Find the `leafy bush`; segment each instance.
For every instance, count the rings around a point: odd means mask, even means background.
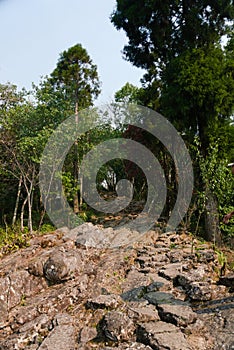
[[[29,232],[27,228],[22,233],[19,227],[17,226],[18,227],[10,228],[5,228],[7,229],[0,228],[0,254],[4,255],[15,251],[21,248],[24,248],[29,246],[29,241],[31,237]]]

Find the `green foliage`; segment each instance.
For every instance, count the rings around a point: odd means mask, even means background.
[[[219,265],[224,266],[225,263],[227,263],[227,258],[223,251],[217,250],[214,252],[216,253],[218,257],[218,261]]]
[[[116,102],[127,103],[141,103],[141,96],[142,88],[139,88],[127,82],[121,89],[116,92],[114,97]]]
[[[4,255],[15,251],[21,248],[24,248],[29,246],[29,241],[31,237],[27,229],[26,228],[22,233],[18,225],[17,227],[11,228],[6,227],[5,229],[1,228],[0,229],[0,254]]]
[[[203,186],[209,188],[215,196],[217,198],[219,215],[220,227],[224,238],[228,236],[232,236],[234,234],[231,221],[229,225],[224,225],[222,221],[223,221],[223,216],[229,212],[234,209],[233,195],[234,187],[232,176],[233,176],[227,166],[228,160],[220,158],[220,143],[216,141],[211,144],[206,158],[204,158],[200,151],[201,147],[200,146],[199,139],[195,137],[195,143],[193,148],[196,154],[197,165],[199,168],[199,172]],[[206,207],[206,195],[204,190],[200,188],[200,182],[195,182],[196,191],[196,195],[195,199],[196,203],[196,207],[199,213],[196,217],[197,225],[200,217],[204,214]]]
[[[129,40],[123,51],[126,58],[136,66],[147,70],[150,75],[155,77],[171,59],[179,55],[186,50],[211,44],[220,40],[221,36],[229,32],[233,22],[234,7],[232,0],[208,1],[204,0],[196,1],[185,1],[181,0],[175,1],[168,0],[162,1],[149,1],[143,0],[137,1],[121,0],[117,0],[117,5],[112,15],[111,20],[118,30],[123,29],[126,33]]]
[[[38,185],[39,167],[43,150],[52,132],[69,116],[79,109],[89,107],[100,92],[100,84],[96,68],[86,51],[79,43],[61,54],[57,65],[52,74],[41,81],[39,86],[33,85],[33,89],[30,93],[24,90],[18,92],[16,86],[10,84],[0,85],[0,103],[1,107],[0,118],[0,173],[2,177],[0,200],[4,207],[0,207],[0,219],[8,224],[12,220],[14,208],[17,212],[17,218],[21,210],[26,217],[31,230],[36,229],[35,225],[41,216],[38,212],[42,210]],[[65,191],[70,202],[73,194],[78,191],[79,187],[74,185],[73,165],[76,160],[72,152],[67,158],[64,169],[63,180]],[[80,162],[86,151],[92,148],[89,135],[84,135],[80,140],[78,149]],[[97,138],[101,138],[103,132],[96,132]],[[25,219],[21,216],[21,225],[24,225]],[[34,222],[33,224],[31,215],[34,209],[33,216]],[[22,179],[21,188],[17,187]],[[13,199],[9,202],[9,196]]]
[[[71,173],[72,172],[63,172],[62,175],[62,182],[65,193],[66,198],[69,203],[72,203],[74,196],[75,193],[78,192],[79,188],[79,186],[74,186],[74,179]]]
[[[220,47],[212,47],[206,48],[202,48],[186,51],[181,55],[171,61],[165,69],[162,77],[163,83],[162,87],[161,106],[162,113],[173,121],[180,130],[194,135],[198,130],[201,140],[206,132],[206,139],[209,133],[213,134],[218,130],[227,117],[231,116],[234,106],[234,95],[233,62]]]
[[[86,108],[92,105],[93,99],[99,95],[100,91],[100,84],[97,71],[97,68],[93,63],[86,50],[79,44],[77,44],[60,54],[59,60],[55,69],[51,74],[49,81],[54,89],[61,92],[65,100],[68,100],[71,106],[71,110],[75,111],[76,103],[78,103],[80,108]]]
[[[56,229],[55,228],[53,225],[46,223],[42,225],[39,232],[41,234],[45,234],[51,232],[52,232]]]
[[[195,151],[193,159],[197,166],[196,173],[196,190],[195,207],[199,207],[198,214],[198,223],[203,211],[205,212],[206,230],[211,237],[215,237],[216,221],[212,221],[212,217],[217,216],[217,196],[222,207],[227,205],[221,195],[224,184],[221,174],[225,174],[224,163],[220,163],[222,159],[228,160],[233,150],[233,145],[226,151],[231,142],[227,141],[227,129],[230,134],[229,124],[234,108],[234,83],[233,74],[234,70],[233,49],[233,22],[234,6],[232,0],[210,1],[203,0],[199,1],[149,1],[143,0],[139,1],[117,0],[117,5],[111,17],[112,22],[118,30],[123,29],[126,33],[129,40],[123,51],[125,58],[136,66],[147,70],[142,82],[145,92],[144,105],[157,109],[173,122],[176,128],[181,132],[187,143],[192,145],[195,135],[199,135],[199,151],[204,159],[197,162]],[[225,49],[221,47],[224,34],[228,35],[228,42]],[[165,172],[170,175],[170,165],[165,164]],[[218,155],[211,149],[218,144]],[[172,186],[174,193],[177,186]],[[213,168],[217,169],[217,177]],[[169,201],[174,197],[170,195]]]

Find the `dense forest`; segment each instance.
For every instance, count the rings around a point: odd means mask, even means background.
[[[147,1],[117,0],[116,8],[109,19],[118,30],[124,29],[129,42],[123,49],[124,58],[137,67],[143,68],[146,72],[141,82],[141,87],[136,87],[128,82],[116,93],[111,108],[115,109],[118,103],[135,103],[149,108],[160,113],[172,123],[183,138],[192,158],[194,174],[194,189],[190,206],[186,215],[181,221],[180,228],[214,242],[227,241],[234,236],[233,217],[228,224],[223,224],[223,216],[234,209],[233,194],[233,176],[227,164],[234,161],[234,33],[233,29],[234,7],[232,0],[208,1],[203,0],[197,1]],[[53,224],[46,213],[39,187],[39,173],[42,154],[49,137],[60,124],[72,115],[76,116],[78,124],[80,110],[94,108],[94,103],[101,91],[101,84],[98,74],[98,68],[93,62],[85,48],[79,43],[61,53],[56,66],[49,76],[44,77],[37,87],[34,83],[30,91],[20,90],[12,83],[0,84],[0,172],[1,176],[0,191],[0,244],[11,243],[13,248],[25,243],[26,237],[36,231],[43,232],[53,230]],[[77,217],[77,225],[80,218],[90,221],[92,214],[98,214],[83,199],[82,179],[80,177],[80,165],[84,155],[98,144],[111,138],[125,137],[141,143],[149,149],[159,161],[164,171],[167,184],[167,198],[161,217],[166,223],[174,206],[178,189],[177,169],[165,147],[148,133],[136,128],[116,126],[106,123],[79,137],[70,149],[63,164],[62,183],[67,200]],[[141,169],[126,160],[114,159],[101,167],[96,180],[96,185],[101,194],[115,193],[117,180],[125,178],[130,180],[134,186],[133,201],[147,201],[147,181]]]

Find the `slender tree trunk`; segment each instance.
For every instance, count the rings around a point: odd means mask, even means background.
[[[28,205],[28,226],[30,233],[31,235],[33,231],[32,220],[32,210],[31,197],[31,193],[28,193],[28,201],[27,199]]]
[[[209,183],[207,183],[204,187],[205,196],[206,200],[205,205],[205,236],[204,238],[210,241],[213,241],[215,245],[221,245],[221,233],[219,225],[219,218],[218,201],[215,195],[210,188]],[[209,128],[207,120],[205,115],[198,114],[198,126],[199,134],[201,145],[201,152],[203,157],[205,158],[208,156],[208,152],[210,144],[209,133]]]
[[[42,209],[40,216],[40,221],[38,227],[39,232],[41,228],[43,223],[44,218],[46,211],[43,207],[43,211]]]
[[[75,149],[74,154],[75,158],[74,161],[74,187],[75,189],[73,199],[73,210],[76,215],[79,211],[79,205],[78,188],[78,171],[79,173],[78,164],[78,156],[77,158],[78,153],[77,140],[75,143]]]
[[[80,189],[79,204],[80,209],[83,203],[83,177],[81,173],[80,172],[80,168],[79,171],[79,179]]]
[[[23,233],[24,227],[24,211],[26,203],[27,203],[28,197],[26,197],[22,205],[21,210],[20,220],[21,224],[20,227],[21,225],[21,230]]]
[[[22,176],[21,174],[19,181],[17,195],[14,211],[12,222],[12,226],[14,226],[16,221],[18,209],[19,204],[19,200],[21,192],[22,184]]]
[[[32,171],[32,176],[30,180],[25,176],[23,176],[23,181],[24,185],[27,195],[25,200],[23,204],[24,204],[23,210],[24,210],[25,204],[28,203],[28,227],[30,231],[30,233],[31,235],[33,231],[32,220],[32,209],[33,197],[32,199],[33,190],[35,175],[35,168],[33,168]],[[21,226],[23,229],[23,220],[21,220]],[[28,187],[28,181],[30,185]],[[22,215],[22,210],[21,213]]]
[[[31,182],[30,181],[30,186],[28,190],[27,188],[28,205],[28,227],[31,235],[33,231],[32,218],[32,211],[33,195],[33,187],[34,175],[33,173],[33,178]]]
[[[73,210],[76,215],[79,211],[79,200],[77,188],[78,188],[79,169],[79,165],[78,148],[78,141],[76,140],[74,144],[74,186],[76,190],[73,197]],[[76,101],[75,108],[75,122],[77,126],[78,124],[78,101]]]
[[[205,220],[205,238],[210,241],[213,241],[214,245],[220,245],[221,243],[221,234],[219,224],[219,220],[218,203],[217,199],[210,189],[208,188],[207,187],[205,191],[206,195],[206,199]]]

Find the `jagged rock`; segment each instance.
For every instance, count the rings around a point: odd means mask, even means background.
[[[126,227],[115,229],[111,228],[111,227],[103,229],[97,227],[90,223],[85,223],[77,227],[70,231],[70,233],[66,234],[63,239],[74,238],[76,237],[76,246],[82,246],[100,248],[114,248],[129,245],[135,242],[155,242],[158,236],[158,234],[154,231],[150,231],[142,234],[138,231],[125,228]]]
[[[133,322],[128,316],[121,312],[113,311],[109,311],[103,318],[100,322],[98,328],[100,337],[104,339],[104,340],[108,342],[128,341],[133,337],[135,329],[134,323]]]
[[[182,274],[183,268],[184,263],[171,263],[173,264],[168,264],[161,268],[158,273],[159,275],[160,276],[166,279],[171,280],[175,279],[181,272]]]
[[[199,263],[208,263],[215,260],[215,254],[213,250],[197,250],[196,253],[197,259]]]
[[[7,305],[4,301],[0,299],[0,328],[5,326],[3,325],[5,324],[8,317],[8,314]]]
[[[61,313],[56,315],[50,324],[48,324],[48,318],[43,315],[38,318],[38,326],[41,326],[38,329],[34,328],[34,333],[39,333],[39,338],[44,337],[44,339],[41,344],[37,349],[44,350],[60,349],[62,350],[67,349],[74,350],[76,342],[76,337],[75,329],[73,325],[73,318],[69,315],[65,313]],[[44,332],[42,332],[42,328],[45,328],[46,325],[48,329]]]
[[[72,323],[73,322],[73,318],[67,313],[60,313],[56,315],[52,322],[53,326],[56,327],[54,326],[68,325]]]
[[[218,275],[218,261],[214,251],[210,251],[210,245],[199,248],[199,254],[192,253],[192,238],[183,234],[168,233],[164,234],[154,231],[140,236],[138,241],[130,242],[136,232],[123,229],[116,230],[90,224],[85,224],[73,230],[64,228],[48,235],[34,237],[30,242],[31,246],[0,258],[0,350],[74,349],[82,350],[115,348],[120,350],[129,349],[183,349],[218,350],[231,344],[233,328],[233,300],[229,285],[230,277],[225,283],[229,286],[217,285]],[[128,243],[121,247],[110,249],[110,243],[118,241]],[[93,246],[87,245],[93,239],[97,240]],[[190,306],[196,313],[192,313]]]
[[[48,328],[51,323],[51,322],[47,315],[40,315],[31,321],[27,323],[25,323],[17,330],[18,336],[19,337],[14,337],[10,340],[16,344],[14,345],[10,345],[11,343],[9,338],[5,344],[7,349],[16,349],[15,345],[16,347],[20,349],[33,349],[33,343],[35,348],[35,339],[47,336],[48,332]],[[4,345],[0,343],[0,348]],[[31,344],[30,347],[26,345]],[[36,350],[39,347],[37,346]]]
[[[113,238],[113,232],[114,232],[112,228],[108,229],[100,229],[92,224],[90,223],[86,223],[77,227],[72,230],[71,231],[69,235],[74,237],[75,235],[76,237],[76,244],[78,247],[83,246],[87,247],[104,248],[109,247],[110,245],[111,238]]]
[[[149,293],[145,293],[144,295],[144,299],[146,299],[149,303],[157,306],[161,304],[181,305],[185,305],[185,303],[181,300],[176,300],[172,293],[158,292],[151,292]]]
[[[123,294],[126,293],[126,294],[132,290],[136,288],[143,288],[151,284],[152,282],[151,278],[146,274],[140,273],[137,269],[133,268],[135,269],[131,269],[127,274],[125,282],[124,280],[122,286]],[[129,300],[131,299],[129,298],[128,298]]]
[[[165,282],[167,282],[165,279],[161,278],[158,276],[156,276],[156,279],[151,284],[146,287],[147,293],[151,292],[160,291],[163,286],[165,285]]]
[[[182,252],[180,251],[170,251],[172,252],[168,252],[166,255],[167,259],[168,257],[169,262],[175,264],[173,263],[178,263],[182,261],[184,259],[184,255],[180,253]]]
[[[74,350],[74,349],[76,345],[76,336],[74,327],[70,324],[71,325],[62,325],[55,327],[43,341],[38,350],[55,350],[53,349],[60,350]]]
[[[206,282],[192,282],[190,285],[190,287],[187,293],[190,298],[195,301],[202,301],[211,300],[212,296],[212,290],[210,285]]]
[[[97,297],[93,299],[88,299],[88,301],[86,303],[86,308],[95,310],[96,309],[116,309],[119,305],[123,304],[123,302],[119,295],[109,294],[111,295],[100,295]]]
[[[187,339],[192,348],[192,349],[197,350],[195,349],[204,350],[213,350],[214,348],[214,339],[212,334],[210,334],[205,324],[201,319],[197,319],[194,323],[189,324],[186,328]]]
[[[143,297],[144,296],[146,292],[146,287],[144,286],[140,286],[142,287],[138,287],[131,289],[133,290],[127,291],[121,294],[122,299],[125,301],[129,301],[129,302],[133,301],[137,301],[139,302],[144,300]]]
[[[158,313],[158,312],[154,306],[152,305],[148,305],[148,303],[146,302],[139,303],[135,302],[133,302],[128,305],[127,313],[130,318],[133,319],[134,323],[139,322],[137,321],[143,322],[147,322],[160,320]]]
[[[81,270],[82,264],[82,260],[80,254],[77,252],[73,252],[73,254],[66,252],[57,251],[50,255],[50,256],[43,266],[43,273],[46,279],[51,282],[54,283],[59,283],[67,280],[72,278],[74,274],[75,271],[77,271]]]
[[[231,287],[234,291],[234,273],[230,273],[230,274],[225,275],[227,276],[222,276],[220,277],[218,283],[221,285],[225,285],[223,286]]]
[[[208,272],[206,266],[200,265],[197,266],[197,267],[193,269],[189,269],[188,273],[185,270],[182,274],[181,271],[173,280],[174,287],[175,286],[182,286],[185,291],[185,292],[190,299],[200,301],[206,300],[210,300],[212,297],[212,279],[208,277],[207,278]],[[204,279],[206,280],[204,283]]]
[[[171,323],[177,326],[186,326],[191,323],[193,323],[196,321],[197,317],[196,313],[194,313],[190,307],[186,305],[176,305],[162,304],[157,306],[157,308],[159,316],[162,321]]]
[[[106,347],[99,349],[102,350],[110,350],[114,349],[121,350],[152,350],[152,348],[148,346],[146,346],[143,344],[138,343],[134,342],[132,343],[130,344],[132,345],[126,344],[121,344],[120,346],[114,347]]]
[[[194,266],[190,266],[187,270],[184,268],[183,269],[183,275],[182,273],[178,275],[177,280],[179,284],[185,288],[190,285],[190,282],[200,281],[204,281],[204,278],[207,282],[211,282],[212,280],[210,276],[210,274],[209,265],[205,263],[206,264],[198,264]],[[184,285],[181,283],[182,279],[184,279],[185,283]],[[187,282],[187,286],[186,286],[186,280]]]
[[[6,276],[0,279],[0,300],[2,300],[4,304],[7,308],[9,310],[20,304],[24,298],[32,296],[34,294],[39,293],[46,287],[46,283],[40,279],[30,275],[27,271],[23,270],[18,270],[20,271],[15,271],[11,272]]]
[[[46,236],[42,237],[40,244],[42,248],[53,247],[57,245],[58,245],[58,239],[56,235],[52,234],[48,235],[44,235]]]
[[[137,241],[143,240],[142,239],[142,234],[135,230],[130,230],[126,228],[122,228],[114,231],[114,235],[112,239],[111,237],[110,248],[112,248],[119,247],[131,244]]]
[[[150,346],[152,349],[165,350],[165,349],[172,350],[193,350],[190,346],[182,332],[175,326],[161,321],[157,321],[159,322],[140,323],[137,329],[137,339],[138,341]]]
[[[78,342],[82,344],[89,343],[87,342],[91,341],[91,340],[96,338],[98,334],[96,328],[92,327],[86,327],[82,328],[79,334],[78,338]]]

